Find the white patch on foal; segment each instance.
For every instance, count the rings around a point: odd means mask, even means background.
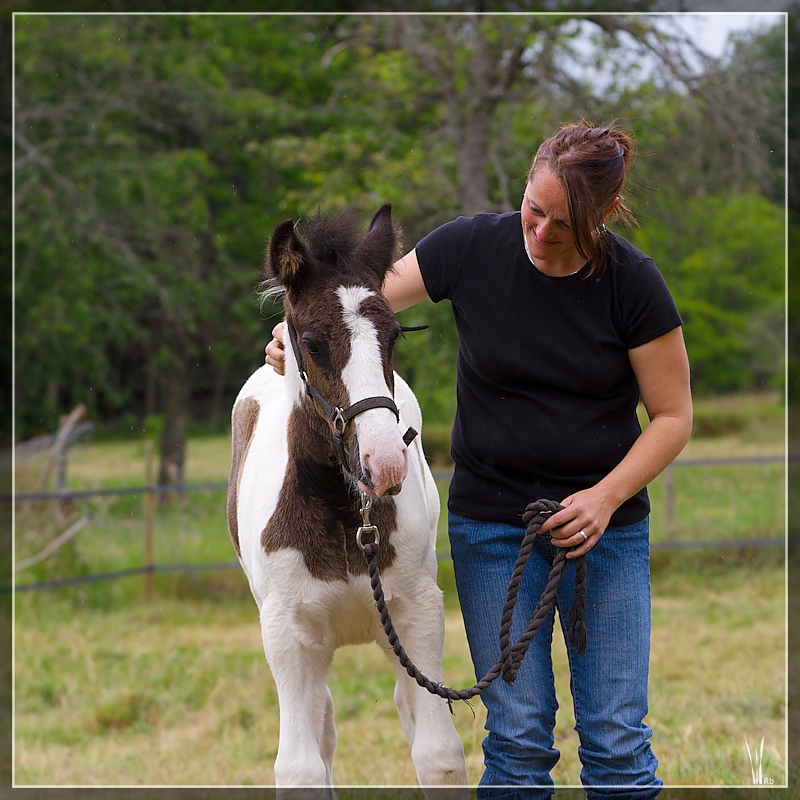
[[[377,336],[374,326],[369,319],[360,312],[361,303],[370,297],[375,296],[375,292],[362,286],[340,286],[336,291],[342,306],[343,316],[346,325],[354,337],[364,337],[364,341],[374,340],[375,350],[371,353],[376,363],[380,363],[380,355],[377,343]]]
[[[342,379],[349,395],[350,405],[377,394],[392,397],[381,366],[380,346],[376,329],[372,322],[360,312],[361,303],[377,293],[362,286],[340,286],[336,292],[342,307],[344,321],[351,334],[351,357],[342,372]],[[369,472],[377,495],[381,495],[405,479],[408,470],[407,449],[402,439],[395,415],[390,409],[379,408],[366,411],[356,417],[356,428],[362,465]]]

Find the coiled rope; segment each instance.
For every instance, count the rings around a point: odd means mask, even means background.
[[[402,647],[388,611],[381,584],[377,561],[379,546],[377,541],[363,546],[376,605],[390,645],[401,664],[415,681],[426,690],[447,700],[467,700],[482,693],[500,674],[508,684],[513,683],[525,655],[533,639],[555,604],[557,589],[566,567],[566,548],[559,548],[554,557],[546,586],[523,633],[516,642],[510,643],[510,631],[520,583],[536,537],[543,522],[553,513],[563,508],[558,502],[545,499],[527,505],[523,518],[526,530],[509,584],[501,620],[500,637],[500,658],[473,687],[457,690],[434,682],[420,672]],[[586,591],[586,554],[574,559],[576,567],[576,585],[574,599],[568,615],[568,642],[575,646],[579,654],[584,654],[586,645],[586,630],[584,622]]]

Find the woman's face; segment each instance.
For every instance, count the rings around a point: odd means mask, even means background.
[[[534,261],[541,260],[574,261],[579,258],[570,226],[566,193],[548,166],[538,167],[526,187],[521,208],[523,229],[531,257]]]

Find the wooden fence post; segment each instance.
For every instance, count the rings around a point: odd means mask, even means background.
[[[84,404],[78,404],[69,415],[62,419],[53,445],[49,453],[35,490],[37,494],[45,491],[48,479],[53,468],[57,463],[61,453],[71,432],[86,410]]]
[[[84,404],[78,404],[69,415],[61,418],[58,431],[53,444],[48,454],[44,467],[34,490],[36,494],[45,492],[50,475],[53,469],[65,459],[65,450],[68,438],[75,426],[86,410]],[[61,506],[56,505],[56,519],[59,524],[63,522]],[[64,462],[58,472],[63,481],[66,467]],[[24,505],[22,511],[29,512],[32,506],[32,502],[28,501]],[[58,486],[59,490],[64,487]]]
[[[143,506],[145,527],[144,532],[144,565],[145,569],[144,578],[144,599],[147,603],[152,600],[153,592],[153,544],[155,497],[153,482],[153,442],[148,440],[145,445],[145,489],[143,499]]]
[[[58,493],[65,493],[67,490],[66,479],[67,471],[68,449],[67,442],[65,438],[55,456],[55,480],[54,491]],[[69,499],[63,499],[55,503],[55,515],[57,524],[61,527],[65,525],[72,510],[73,504]],[[60,430],[64,428],[68,423],[68,419],[65,415],[60,418]]]

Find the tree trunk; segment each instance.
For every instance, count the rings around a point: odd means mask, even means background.
[[[414,56],[420,69],[436,80],[437,91],[447,110],[443,131],[457,154],[457,188],[460,213],[466,216],[496,210],[490,198],[490,161],[493,118],[499,103],[520,73],[521,61],[530,34],[541,23],[531,22],[528,26],[502,30],[505,36],[500,44],[487,39],[480,14],[421,21],[417,18],[403,16],[398,19],[396,27],[390,28],[389,41]],[[439,33],[449,48],[462,48],[470,54],[466,75],[452,65],[457,62],[440,58],[438,52],[427,43],[433,32]]]
[[[159,475],[159,484],[182,487],[184,482],[185,449],[190,415],[189,407],[190,393],[190,385],[188,371],[185,364],[177,360],[169,369],[166,382],[165,403],[165,417],[161,445],[161,459]]]
[[[461,201],[461,213],[465,216],[472,216],[478,212],[490,212],[489,183],[490,126],[493,109],[485,109],[483,103],[465,118],[466,129],[458,149],[458,172],[459,194]]]
[[[145,396],[145,409],[144,414],[145,418],[150,417],[156,413],[157,403],[157,389],[158,371],[156,366],[151,359],[147,364],[146,371]]]
[[[222,419],[222,407],[227,375],[227,364],[221,364],[216,367],[215,374],[210,416],[210,428],[211,432],[215,433],[219,432],[221,417]]]

